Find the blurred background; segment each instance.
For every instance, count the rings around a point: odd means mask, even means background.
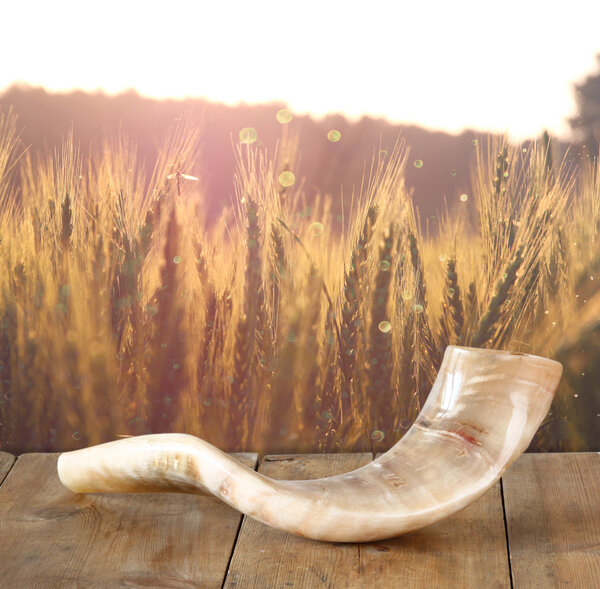
[[[504,2],[500,8],[474,1],[409,3],[373,2],[368,8],[358,2],[170,2],[105,2],[95,5],[63,0],[55,3],[16,1],[3,7],[4,30],[1,39],[0,104],[13,107],[19,118],[23,143],[32,149],[59,144],[70,128],[84,150],[96,139],[119,128],[136,142],[150,169],[171,122],[188,109],[204,112],[203,153],[199,158],[209,201],[207,212],[211,219],[232,199],[233,143],[243,127],[256,128],[259,141],[272,150],[282,131],[274,113],[285,106],[293,115],[293,128],[300,141],[298,172],[308,193],[350,194],[360,183],[366,166],[376,149],[389,149],[401,136],[410,148],[411,156],[424,162],[422,169],[408,169],[407,180],[423,218],[436,217],[445,198],[452,201],[468,189],[469,169],[473,159],[472,141],[476,136],[507,133],[517,143],[539,138],[545,129],[553,139],[561,157],[571,142],[579,147],[570,154],[596,153],[599,134],[600,83],[597,56],[600,46],[595,28],[600,8],[583,0],[572,2],[567,9],[542,2]],[[333,129],[342,133],[337,144],[327,140],[327,133]]]
[[[421,164],[406,166],[406,183],[426,235],[436,236],[444,210],[457,207],[462,195],[471,194],[475,146],[492,145],[495,139],[507,135],[513,144],[526,148],[545,133],[552,143],[552,157],[572,171],[597,158],[600,138],[600,41],[597,33],[600,5],[584,0],[576,0],[566,5],[510,0],[499,5],[474,1],[442,2],[235,2],[59,2],[13,2],[2,7],[3,29],[0,39],[0,109],[17,114],[21,145],[31,154],[46,152],[60,145],[70,131],[84,154],[97,147],[101,139],[122,132],[133,140],[148,171],[153,167],[170,125],[189,111],[200,113],[201,139],[192,170],[202,181],[206,227],[210,227],[232,202],[234,193],[235,147],[251,128],[255,145],[273,153],[277,145],[293,136],[298,145],[295,172],[308,204],[321,195],[332,196],[332,222],[341,232],[343,207],[360,187],[374,154],[392,151],[399,137],[407,143],[409,161]],[[596,447],[600,436],[600,354],[595,330],[590,331],[578,354],[575,388],[586,389],[585,443],[577,448]]]

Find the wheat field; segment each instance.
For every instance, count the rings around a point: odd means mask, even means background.
[[[197,435],[227,450],[284,451],[382,451],[397,441],[415,419],[436,375],[445,347],[450,344],[517,350],[556,358],[565,364],[565,374],[551,414],[533,442],[538,450],[583,450],[597,444],[600,370],[600,179],[597,163],[584,162],[576,169],[554,162],[549,140],[522,148],[506,139],[476,152],[471,191],[445,210],[438,233],[428,236],[403,181],[406,167],[413,164],[401,140],[393,151],[376,151],[362,186],[344,201],[341,232],[335,228],[332,201],[340,195],[321,195],[308,204],[301,180],[293,175],[298,156],[298,138],[284,134],[274,154],[247,142],[236,145],[235,195],[217,223],[207,228],[203,216],[204,195],[200,170],[201,127],[191,114],[174,124],[153,170],[148,174],[127,137],[108,138],[84,154],[70,134],[59,149],[32,155],[20,145],[17,119],[9,112],[0,113],[0,449],[15,452],[68,450],[131,435],[175,430]]]

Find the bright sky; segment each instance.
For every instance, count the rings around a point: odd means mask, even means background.
[[[2,5],[0,89],[21,81],[59,91],[74,88],[115,92],[134,87],[144,95],[164,97],[196,96],[229,103],[282,100],[295,112],[383,115],[390,120],[452,131],[468,128],[509,132],[517,138],[536,135],[544,128],[563,136],[569,132],[566,118],[574,112],[573,84],[597,69],[596,53],[600,52],[600,2],[595,0],[515,0],[397,1],[260,0],[156,1],[10,0]]]

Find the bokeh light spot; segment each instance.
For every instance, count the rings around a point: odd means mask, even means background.
[[[468,195],[463,193],[463,194],[459,195],[461,196],[459,197],[461,202],[467,202],[469,197],[468,196]]]
[[[324,230],[324,226],[321,222],[315,221],[309,226],[309,229],[311,236],[317,237],[321,235],[322,234]]]
[[[383,333],[388,333],[391,331],[392,327],[391,323],[388,321],[381,321],[378,325],[378,329]]]
[[[250,144],[254,143],[258,140],[258,135],[256,129],[252,127],[244,127],[239,133],[239,138],[241,143]]]
[[[295,176],[293,172],[289,171],[285,171],[280,174],[278,179],[280,184],[284,187],[291,187],[295,182]]]
[[[327,137],[329,141],[334,143],[340,141],[341,137],[341,133],[339,130],[333,129],[327,133]]]
[[[374,430],[371,434],[371,439],[378,442],[382,441],[385,437],[385,433],[383,431],[379,430]]]
[[[276,114],[276,118],[279,123],[283,124],[287,124],[291,122],[293,118],[293,116],[291,112],[287,109],[285,108],[281,108],[283,109],[278,110]]]
[[[420,159],[416,159],[413,164],[415,168],[419,168],[418,169],[422,168],[424,164],[422,160]]]
[[[378,268],[382,271],[387,271],[390,269],[391,265],[389,261],[385,260],[381,260],[378,264]]]

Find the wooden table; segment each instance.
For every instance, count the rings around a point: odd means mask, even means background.
[[[0,452],[0,587],[14,589],[76,587],[262,588],[313,587],[414,587],[437,588],[566,587],[580,589],[600,589],[600,455],[596,453],[556,454],[525,454],[512,466],[499,483],[469,508],[425,530],[392,540],[366,544],[321,543],[283,533],[246,518],[211,496],[176,494],[73,494],[60,484],[56,471],[57,454],[27,454],[17,457]],[[265,456],[258,466],[260,472],[276,478],[314,478],[349,471],[371,461],[371,454]],[[237,454],[246,465],[257,467],[256,454]]]

